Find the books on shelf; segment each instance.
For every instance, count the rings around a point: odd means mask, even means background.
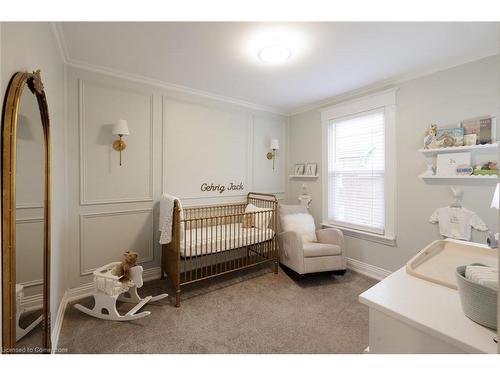
[[[480,117],[469,119],[462,121],[462,127],[464,130],[464,136],[475,135],[476,140],[476,144],[488,144],[494,142],[496,133],[495,124],[492,117],[487,116]]]
[[[457,146],[464,146],[464,128],[438,128],[436,136],[438,145],[441,145],[449,147],[452,146],[456,147]]]

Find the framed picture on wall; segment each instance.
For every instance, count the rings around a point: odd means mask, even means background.
[[[305,175],[312,176],[316,176],[317,172],[317,163],[307,163],[305,167]]]
[[[295,167],[294,171],[294,175],[303,175],[304,173],[305,168],[305,164],[296,164]]]

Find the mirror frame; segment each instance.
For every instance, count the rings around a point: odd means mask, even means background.
[[[36,97],[41,117],[45,144],[44,153],[45,164],[44,199],[44,208],[43,281],[43,314],[44,318],[42,322],[43,332],[42,344],[44,353],[50,353],[51,349],[50,294],[50,216],[51,209],[50,171],[50,136],[49,129],[50,125],[48,107],[45,93],[39,70],[32,73],[24,72],[18,72],[14,74],[9,83],[6,94],[3,107],[2,130],[2,353],[15,352],[16,342],[16,295],[15,291],[16,279],[16,144],[16,136],[22,91],[27,87]]]

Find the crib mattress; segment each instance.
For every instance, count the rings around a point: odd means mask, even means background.
[[[259,243],[272,239],[274,235],[273,229],[247,228],[243,228],[243,223],[234,223],[232,224],[212,226],[204,228],[194,228],[190,230],[186,230],[184,234],[181,234],[180,252],[182,257],[191,257],[219,253],[225,251]]]

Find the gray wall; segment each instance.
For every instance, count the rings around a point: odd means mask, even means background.
[[[2,84],[1,97],[2,103],[6,87],[13,74],[19,71],[32,71],[40,68],[46,92],[51,123],[52,179],[52,218],[51,239],[52,243],[51,266],[51,319],[54,323],[58,307],[65,289],[65,277],[66,223],[66,158],[65,111],[64,66],[50,23],[5,23],[1,24],[1,40],[0,44],[1,68],[0,77]]]
[[[125,250],[132,249],[139,253],[141,262],[148,274],[159,277],[161,252],[158,227],[159,201],[163,191],[181,198],[184,206],[215,204],[226,202],[244,201],[247,191],[271,192],[284,199],[286,188],[286,140],[287,118],[281,115],[255,110],[212,98],[177,92],[161,87],[73,67],[67,68],[68,113],[68,188],[69,228],[68,269],[71,269],[67,287],[74,288],[91,281],[93,269],[109,262],[120,260]],[[127,119],[130,133],[126,138],[127,146],[123,153],[123,165],[119,166],[118,153],[111,148],[116,136],[112,136],[112,124],[120,118]],[[244,184],[244,190],[217,192],[200,191],[202,183],[227,185],[231,182]],[[279,139],[281,144],[274,171],[266,157],[271,139]]]
[[[434,209],[451,204],[452,197],[447,186],[425,182],[417,177],[426,168],[425,159],[417,151],[422,145],[423,132],[431,122],[443,125],[455,123],[467,118],[488,114],[499,117],[499,56],[494,56],[399,84],[397,95],[397,156],[397,211],[396,224],[397,246],[393,247],[346,236],[347,256],[354,259],[388,270],[395,270],[402,266],[417,252],[430,242],[440,238],[437,226],[427,222]],[[292,173],[295,162],[317,162],[321,172],[321,118],[318,109],[295,115],[290,118],[288,171]],[[479,214],[489,227],[496,231],[498,224],[498,216],[495,210],[489,208],[495,185],[491,182],[460,184],[464,189],[463,206]],[[318,226],[321,221],[323,204],[321,190],[323,175],[317,181],[307,181],[308,191],[314,197],[311,210]],[[301,192],[302,181],[289,180],[287,187],[287,201],[296,202],[297,197]],[[485,243],[485,234],[474,232],[473,241]]]

